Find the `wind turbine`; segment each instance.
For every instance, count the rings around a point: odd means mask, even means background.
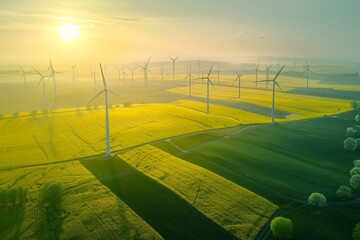
[[[180,57],[178,56],[175,58],[173,58],[169,56],[169,58],[172,62],[173,70],[173,85],[175,81],[175,64],[176,60]]]
[[[197,63],[197,69],[198,67],[197,71],[198,69],[197,73],[198,71],[198,78],[200,78],[200,56]]]
[[[265,65],[266,71],[266,79],[269,79],[270,70],[272,66],[272,65],[269,66]],[[268,82],[266,82],[266,91],[268,88]]]
[[[191,67],[192,67],[190,63],[190,65],[188,75],[185,76],[183,80],[185,80],[187,77],[189,81],[188,83],[189,87],[189,96],[193,95],[192,94],[191,89],[192,82],[192,78]]]
[[[74,64],[72,64],[72,71],[73,79],[73,83],[75,83],[75,69],[76,71],[77,72],[78,72],[77,68],[76,68],[78,63]]]
[[[206,77],[198,78],[197,78],[194,80],[198,79],[202,79],[202,80],[206,79],[207,81],[207,108],[206,113],[209,114],[209,105],[210,89],[210,84],[215,88],[210,78],[211,73],[212,71],[213,65],[212,65],[209,72],[208,71],[208,75]]]
[[[241,82],[241,77],[244,75],[239,74],[234,68],[234,72],[235,71],[237,76],[233,84],[233,86],[236,82],[237,80],[238,82],[238,98],[240,98],[240,94]]]
[[[217,78],[218,85],[220,85],[220,72],[221,66],[219,61],[218,65]]]
[[[108,93],[111,93],[117,96],[120,96],[107,88],[106,80],[105,79],[103,70],[101,64],[99,64],[103,82],[104,89],[102,90],[94,97],[86,104],[88,104],[104,93],[105,101],[105,109],[106,137],[106,153],[105,157],[107,158],[112,157],[110,143],[110,125],[109,120],[108,101]]]
[[[144,73],[144,83],[146,90],[148,86],[147,80],[148,81],[147,77],[147,73],[148,71],[150,72],[148,69],[148,65],[151,57],[149,57],[148,61],[145,61],[144,66],[136,65],[139,67],[143,69]]]
[[[305,67],[305,71],[302,72],[305,73],[306,73],[307,81],[306,86],[308,89],[309,85],[309,73],[313,73],[310,69],[310,67],[308,63],[308,62],[307,60]]]
[[[128,67],[128,68],[131,72],[131,76],[132,86],[133,84],[133,74],[134,70],[138,69],[137,68],[137,67],[132,68]]]
[[[95,66],[93,70],[92,67],[89,66],[90,71],[92,76],[93,76],[94,89],[96,90],[97,89],[96,82],[96,68]]]
[[[62,72],[58,72],[54,70],[51,58],[49,58],[49,65],[50,63],[48,70],[50,70],[50,77],[54,78],[53,79],[54,88],[55,96],[56,98],[57,93],[57,89],[56,78],[55,73],[60,73]]]
[[[45,77],[49,77],[49,75],[44,75],[42,74],[34,68],[32,67],[35,72],[40,76],[40,79],[38,85],[41,83],[42,83],[43,89],[43,96],[45,100],[45,94],[46,96],[45,91]]]
[[[275,125],[275,85],[283,92],[280,86],[277,82],[276,80],[279,75],[285,66],[284,64],[278,72],[276,76],[271,80],[267,79],[260,82],[272,82],[273,86],[272,93],[272,109],[271,111],[272,123],[271,123],[274,127]]]
[[[259,68],[259,64],[257,64],[256,67],[255,71],[256,73],[256,88],[258,84],[258,76]]]
[[[129,76],[125,73],[124,66],[123,64],[122,69],[121,75],[123,76],[123,81],[124,87],[125,89],[125,81],[126,81],[125,77]]]
[[[24,82],[24,87],[26,93],[27,90],[27,86],[26,77],[26,73],[20,65],[18,65],[21,71],[21,75],[20,80],[22,80],[23,78]]]

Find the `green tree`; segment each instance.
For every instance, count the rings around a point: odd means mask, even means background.
[[[20,205],[24,204],[26,200],[26,194],[27,196],[28,189],[21,186],[19,187],[18,187],[17,191],[17,195],[18,201]]]
[[[293,226],[292,220],[287,218],[281,217],[276,217],[271,221],[270,228],[272,232],[274,237],[278,239],[290,239],[292,238]]]
[[[356,189],[360,188],[360,175],[358,174],[353,175],[350,179],[350,186],[354,188],[355,189]]]
[[[326,198],[323,194],[315,192],[316,193],[312,193],[309,197],[308,200],[309,204],[314,205],[316,207],[322,207],[326,205]]]
[[[355,167],[360,167],[360,159],[356,160],[354,160],[353,163]]]
[[[360,167],[355,167],[350,170],[350,175],[352,176],[357,174],[360,175]]]
[[[351,101],[351,105],[350,103],[352,109],[355,110],[359,108],[359,103],[356,101]]]
[[[47,202],[51,205],[55,206],[59,205],[62,199],[63,193],[62,184],[58,182],[51,182],[53,183],[48,183],[44,185],[43,190],[43,201],[45,202]]]
[[[344,143],[344,149],[348,151],[353,152],[357,149],[357,143],[356,139],[352,138],[353,137],[348,137],[348,138],[344,140],[343,145]]]
[[[9,190],[5,189],[2,189],[0,192],[0,206],[6,206],[7,204],[7,191]]]
[[[12,203],[15,207],[17,199],[17,189],[14,187],[10,187],[12,188],[8,189],[7,194],[7,201]]]
[[[357,223],[354,228],[353,232],[352,237],[354,240],[360,240],[360,223]]]
[[[350,188],[346,186],[341,186],[337,189],[336,194],[337,196],[341,198],[348,198],[352,196],[352,192],[351,188]]]

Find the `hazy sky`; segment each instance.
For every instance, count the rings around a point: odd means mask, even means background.
[[[94,61],[123,62],[144,59],[150,56],[159,60],[172,56],[180,55],[183,59],[199,57],[217,60],[235,59],[248,56],[282,56],[310,58],[325,58],[329,57],[348,58],[360,60],[360,0],[354,0],[227,0],[126,0],[85,0],[69,1],[39,0],[34,1],[22,0],[0,0],[0,44],[1,62],[14,62],[25,63],[33,61],[46,61],[50,56],[58,62],[67,62],[83,60]],[[68,44],[59,38],[56,27],[65,23],[79,24],[82,34],[81,39]]]

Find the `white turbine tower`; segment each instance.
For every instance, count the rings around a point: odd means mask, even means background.
[[[211,73],[212,71],[213,65],[212,65],[209,72],[208,71],[208,75],[206,77],[198,78],[197,78],[194,80],[198,79],[207,80],[207,108],[206,113],[208,114],[210,113],[209,108],[210,92],[210,84],[215,88],[210,78]]]
[[[41,83],[42,83],[43,89],[43,94],[44,100],[46,96],[45,89],[45,77],[49,77],[49,75],[44,75],[42,74],[34,68],[33,69],[40,77],[40,79],[38,85]]]
[[[240,94],[241,84],[241,77],[244,76],[240,74],[235,70],[233,71],[235,71],[237,76],[233,84],[234,85],[238,80],[238,98],[240,98]]]
[[[269,66],[265,65],[266,71],[266,79],[269,79],[270,75],[269,77],[270,73],[270,70],[272,66],[272,65]],[[266,91],[268,88],[268,82],[266,82]]]
[[[310,67],[308,63],[308,62],[307,60],[305,67],[305,71],[302,72],[305,73],[306,73],[307,81],[306,86],[308,89],[309,85],[309,73],[313,73],[310,69]]]
[[[218,65],[217,78],[218,85],[220,85],[220,76],[221,66],[219,61]]]
[[[90,65],[89,67],[93,80],[94,87],[95,91],[97,89],[96,82],[96,67],[92,68]]]
[[[78,72],[77,68],[76,68],[78,63],[74,64],[73,63],[71,67],[72,67],[73,84],[75,83],[75,71]]]
[[[189,91],[189,96],[193,95],[192,94],[192,88],[191,90],[192,84],[192,69],[191,71],[192,67],[190,63],[189,71],[187,75],[185,76],[183,80],[185,80],[187,77],[189,81],[188,83]]]
[[[147,90],[148,84],[147,74],[148,70],[150,72],[148,69],[148,65],[151,57],[149,57],[148,61],[145,61],[144,66],[136,65],[139,67],[143,69],[144,73],[144,85]]]
[[[20,80],[22,80],[23,78],[24,84],[24,89],[26,93],[27,90],[27,86],[26,77],[26,73],[20,65],[18,65],[21,71],[21,75]]]
[[[106,153],[105,157],[107,158],[112,157],[111,151],[110,140],[110,125],[109,120],[108,101],[108,93],[111,93],[117,96],[120,96],[107,88],[106,80],[105,79],[103,70],[101,64],[99,64],[103,82],[104,89],[102,90],[94,97],[88,102],[88,104],[104,93],[105,101],[105,115],[106,133]]]
[[[175,64],[176,60],[180,57],[178,56],[175,58],[173,58],[169,56],[169,58],[172,62],[173,70],[173,85],[175,81]]]
[[[131,72],[131,76],[132,86],[133,84],[133,79],[134,81],[133,74],[135,69],[136,71],[137,67],[132,68],[128,67],[128,68]]]
[[[275,125],[275,85],[283,92],[280,86],[277,82],[276,80],[279,75],[285,66],[286,65],[283,65],[275,77],[271,80],[267,79],[260,82],[272,82],[273,86],[272,93],[272,106],[271,115],[272,121],[271,123],[274,127]]]
[[[256,67],[255,71],[256,75],[256,88],[258,84],[258,78],[259,68],[259,64],[257,64]]]
[[[54,89],[55,95],[55,99],[57,95],[57,89],[56,78],[55,74],[58,73],[62,73],[60,72],[55,71],[53,66],[51,58],[49,58],[49,65],[50,63],[48,70],[49,71],[50,69],[50,77],[54,78],[53,79]]]

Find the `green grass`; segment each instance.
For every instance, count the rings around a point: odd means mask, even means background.
[[[343,148],[343,141],[345,137],[345,129],[353,124],[354,113],[352,112],[333,117],[279,124],[275,127],[269,126],[258,126],[235,135],[208,142],[204,139],[205,143],[183,149],[186,151],[177,151],[174,155],[189,162],[205,168],[266,198],[283,207],[299,202],[306,202],[309,195],[313,192],[319,192],[324,193],[330,203],[338,201],[335,197],[335,192],[340,185],[349,185],[349,171],[353,166],[352,161],[359,156],[355,154],[346,152]],[[352,224],[358,221],[357,212],[350,214],[348,208],[339,208],[337,216]],[[332,217],[333,221],[324,221],[324,228],[328,223],[331,230],[331,235],[336,239],[337,234],[343,232]],[[302,223],[300,219],[294,219],[295,226]],[[307,238],[307,235],[301,235],[299,230],[299,235]]]
[[[144,146],[119,155],[119,157],[136,169],[146,175],[173,191],[203,214],[228,231],[234,236],[240,239],[254,239],[264,225],[277,209],[277,206],[253,193],[213,173],[195,165],[183,161],[152,146]]]
[[[0,172],[0,189],[10,186],[24,186],[28,187],[27,201],[23,207],[16,208],[11,205],[0,208],[0,239],[104,239],[161,239],[163,238],[138,216],[123,202],[116,197],[110,190],[105,187],[85,168],[77,161],[72,162],[48,165]],[[40,201],[42,195],[41,188],[45,183],[54,181],[55,180],[62,184],[64,194],[60,205],[55,208],[50,207]]]

